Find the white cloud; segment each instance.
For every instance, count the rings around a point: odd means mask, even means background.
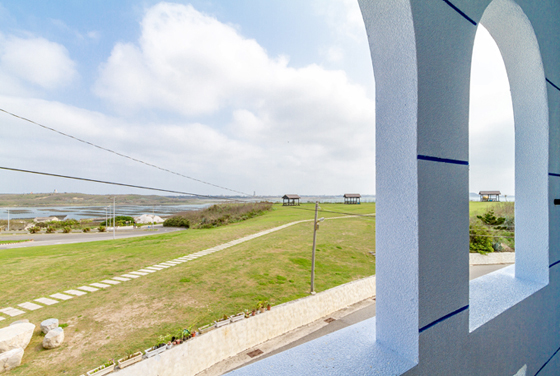
[[[50,90],[66,86],[72,82],[77,76],[75,64],[70,58],[67,49],[63,46],[40,37],[28,38],[21,38],[10,35],[6,36],[0,35],[0,75],[10,76],[15,83],[16,79],[22,87],[31,84],[31,87],[38,87]]]
[[[497,45],[488,32],[483,26],[479,26],[476,36],[472,62],[469,125],[470,191],[475,192],[482,190],[499,190],[508,195],[514,194],[514,125],[513,112],[510,89],[505,66]]]

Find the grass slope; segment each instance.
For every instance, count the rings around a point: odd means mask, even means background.
[[[157,337],[191,325],[201,326],[223,316],[253,308],[258,301],[265,299],[278,304],[308,295],[313,222],[305,222],[192,261],[108,288],[2,321],[3,327],[20,318],[28,318],[33,324],[54,316],[67,325],[65,329],[66,340],[61,348],[43,351],[41,344],[43,338],[37,331],[25,353],[23,365],[7,373],[11,375],[38,375],[81,374],[111,358],[117,359],[131,352],[145,349],[156,343]],[[238,238],[293,221],[313,218],[313,204],[294,208],[275,205],[270,213],[246,221],[212,229],[190,230],[156,236],[90,243],[0,250],[0,264],[4,267],[0,277],[0,305],[16,307],[20,303],[108,278],[215,246]],[[353,217],[322,222],[317,238],[316,290],[321,291],[360,278],[375,274],[375,258],[368,253],[375,250],[375,217]],[[349,205],[321,204],[323,209],[339,212],[374,213],[376,204]],[[342,214],[323,212],[319,216],[336,217]]]

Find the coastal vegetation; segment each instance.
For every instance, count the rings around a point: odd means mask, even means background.
[[[491,252],[512,251],[515,249],[515,225],[514,202],[503,202],[499,203],[471,203],[471,215],[469,223],[470,246],[470,252],[477,252],[482,254],[486,254]]]
[[[151,347],[158,341],[159,336],[177,332],[186,327],[200,327],[268,300],[273,306],[309,295],[313,222],[301,223],[176,266],[91,293],[4,320],[3,327],[18,319],[25,318],[36,324],[47,318],[55,317],[68,325],[65,329],[65,343],[56,352],[41,350],[42,337],[38,330],[27,349],[22,366],[10,371],[9,375],[47,376],[65,374],[81,374],[102,364],[107,359],[118,359],[131,353]],[[132,271],[216,246],[249,235],[294,221],[314,219],[313,204],[304,204],[299,207],[286,207],[276,204],[261,215],[225,226],[182,231],[152,236],[85,243],[0,250],[0,264],[4,265],[0,278],[2,307],[16,307],[21,303],[125,274]],[[320,204],[325,218],[317,235],[315,290],[322,291],[347,282],[375,274],[375,217],[350,217],[333,220],[328,218],[346,216],[342,213],[370,214],[375,212],[375,203],[358,205]]]
[[[256,203],[233,203],[213,205],[207,208],[199,210],[182,212],[169,218],[164,222],[164,226],[173,227],[183,227],[187,228],[191,227],[197,229],[208,229],[242,221],[259,216],[272,209],[273,203],[269,202],[260,202]]]

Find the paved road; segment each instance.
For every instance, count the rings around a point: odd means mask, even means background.
[[[11,240],[34,239],[30,242],[7,245],[0,245],[0,249],[20,248],[37,246],[67,244],[88,242],[106,240],[113,240],[113,232],[106,232],[104,233],[76,233],[64,234],[60,233],[50,234],[32,234],[10,235],[0,235],[0,241]],[[120,230],[116,231],[115,238],[119,239],[126,238],[154,235],[172,232],[181,230],[180,228],[162,227],[156,227],[148,230],[145,226],[141,228],[128,230]]]

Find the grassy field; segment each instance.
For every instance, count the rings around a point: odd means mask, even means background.
[[[79,375],[111,358],[117,359],[131,352],[148,348],[157,342],[157,337],[192,325],[201,326],[221,317],[254,307],[260,299],[278,304],[308,295],[312,236],[312,222],[305,222],[201,258],[127,282],[2,321],[2,327],[22,317],[37,325],[43,320],[54,317],[67,326],[65,330],[66,340],[61,348],[46,351],[41,348],[42,337],[37,330],[25,353],[23,364],[8,375]],[[2,307],[12,306],[115,276],[212,247],[238,238],[293,221],[313,218],[313,205],[305,204],[298,208],[274,206],[272,211],[259,217],[219,228],[181,231],[176,233],[112,241],[54,246],[0,250],[0,263],[3,268],[0,278]],[[369,252],[375,250],[375,217],[353,217],[322,222],[318,235],[316,277],[316,290],[321,291],[360,278],[375,274],[375,259]],[[350,205],[322,204],[324,210],[362,214],[375,212],[375,204]],[[342,216],[337,213],[324,212],[319,215],[327,218]]]

